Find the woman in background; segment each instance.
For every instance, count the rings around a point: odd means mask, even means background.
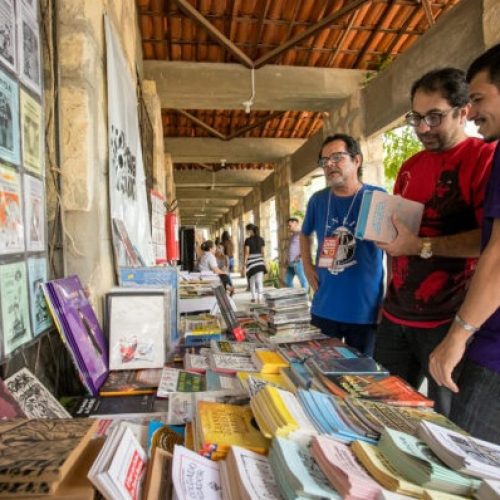
[[[224,254],[228,257],[229,263],[229,271],[230,273],[234,271],[234,246],[228,231],[223,231],[221,238],[221,242],[224,248]]]
[[[262,249],[265,245],[263,238],[259,236],[259,230],[257,226],[253,224],[247,224],[245,228],[248,235],[244,243],[244,260],[246,268],[246,274],[250,284],[250,289],[252,297],[251,302],[255,303],[255,302],[259,303],[263,292],[263,277],[265,272],[267,272],[263,258]]]
[[[217,260],[215,255],[216,247],[213,241],[209,240],[202,243],[201,248],[203,252],[199,260],[199,272],[212,272],[218,275],[226,291],[229,291],[231,296],[234,294],[234,287],[233,287],[229,276],[224,271],[219,268],[217,264]]]

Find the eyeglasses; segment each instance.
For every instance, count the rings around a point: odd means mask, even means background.
[[[405,116],[406,123],[411,126],[416,128],[420,125],[422,120],[430,127],[435,127],[440,125],[443,119],[448,113],[457,107],[453,107],[445,111],[433,111],[425,115],[422,115],[414,111],[408,112]]]
[[[328,157],[321,157],[318,161],[318,166],[322,168],[325,168],[331,163],[337,164],[341,162],[345,156],[351,156],[350,153],[346,152],[337,152],[332,154]]]

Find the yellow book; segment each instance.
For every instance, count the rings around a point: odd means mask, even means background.
[[[289,365],[288,361],[283,358],[280,354],[274,351],[257,350],[252,354],[252,358],[261,373],[271,374],[279,374],[279,369],[282,368],[288,367]]]
[[[243,387],[248,391],[248,386],[247,381],[249,377],[250,377],[268,382],[286,390],[288,390],[288,385],[284,377],[281,373],[274,373],[244,372],[237,372],[236,375]]]
[[[240,446],[261,454],[266,454],[270,444],[253,422],[254,416],[249,406],[241,406],[205,401],[199,401],[197,405],[197,414],[196,423],[199,427],[200,439],[198,453],[227,453],[231,445]]]
[[[417,498],[422,498],[425,489],[418,485],[405,480],[393,466],[392,464],[376,446],[360,441],[356,441],[351,444],[351,449],[356,457],[367,470],[373,478],[388,490]]]
[[[287,422],[274,405],[271,399],[270,399],[265,391],[261,390],[252,398],[258,406],[259,411],[266,421],[267,425],[273,436],[276,435],[285,436],[290,432],[290,428]]]
[[[275,387],[267,386],[261,391],[267,399],[268,403],[277,411],[285,425],[284,425],[280,434],[285,435],[299,428],[298,424],[284,403],[280,395],[279,390]]]

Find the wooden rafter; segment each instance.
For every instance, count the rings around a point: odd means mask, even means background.
[[[208,132],[212,135],[222,140],[226,140],[226,136],[214,128],[204,122],[194,115],[186,111],[181,109],[177,109],[176,112],[184,116],[195,123]]]
[[[262,37],[264,26],[264,20],[266,19],[270,4],[270,0],[265,0],[264,4],[259,17],[256,33],[255,41],[255,45],[252,51],[252,56],[254,60],[257,55],[258,51],[259,43]]]
[[[311,42],[309,46],[309,56],[314,53],[314,51],[315,45],[319,35],[318,31],[312,38]],[[327,0],[327,1],[322,10],[319,16],[320,19],[326,16],[325,12],[329,12],[332,2],[332,0]]]
[[[184,12],[192,19],[206,29],[211,36],[243,64],[249,68],[253,68],[253,61],[228,38],[210,22],[197,10],[190,4],[188,0],[174,0]]]
[[[331,54],[327,60],[326,67],[330,67],[340,52],[353,26],[356,17],[359,10],[355,10],[352,14],[344,31],[341,36],[341,37],[335,49]]]
[[[393,3],[389,2],[385,6],[375,26],[375,29],[371,33],[356,58],[352,66],[353,70],[354,69],[359,67],[369,48],[375,37],[379,32],[379,28],[381,27],[390,11]]]
[[[303,32],[296,35],[276,48],[255,61],[255,68],[259,68],[268,63],[282,53],[288,50],[299,43],[303,40],[308,38],[317,32],[327,27],[337,19],[353,11],[371,0],[351,0],[351,2],[331,15],[326,17]]]
[[[306,132],[304,138],[309,138],[314,130],[318,122],[322,120],[322,114],[321,112],[317,112],[312,118],[311,123]]]
[[[431,6],[429,0],[421,0],[422,5],[425,12],[426,17],[429,24],[429,26],[435,25],[435,21],[433,15]]]
[[[167,47],[168,59],[173,62],[172,41],[172,22],[170,14],[171,8],[171,1],[173,0],[166,0],[166,11],[165,13],[167,21]]]
[[[227,38],[231,40],[233,39],[232,31],[235,20],[235,14],[234,10],[235,6],[235,0],[228,0],[227,7],[227,12],[224,18],[224,31]],[[225,62],[229,62],[229,57],[230,55],[228,51],[225,51],[225,57],[224,55]]]
[[[291,21],[285,21],[288,26],[287,33],[284,40],[288,40],[290,38],[292,30],[296,24],[296,20],[298,13],[301,0],[295,0],[295,2],[292,16],[290,20]]]
[[[397,35],[394,38],[387,49],[386,56],[391,56],[394,49],[399,40],[403,35],[407,33],[407,29],[413,21],[419,12],[419,8],[416,6],[403,24]]]
[[[241,128],[230,134],[226,136],[226,140],[230,140],[234,138],[238,137],[251,130],[257,128],[273,119],[277,118],[286,113],[286,111],[276,111],[267,116],[262,118],[251,124]]]

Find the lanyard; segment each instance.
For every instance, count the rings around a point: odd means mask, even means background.
[[[355,201],[358,195],[358,194],[362,188],[362,184],[357,190],[353,197],[353,198],[346,214],[344,218],[343,219],[342,224],[343,228],[346,225]],[[327,233],[328,225],[331,200],[332,194],[332,193],[330,189],[329,194],[327,207],[327,211],[325,223],[324,238],[327,237]]]

